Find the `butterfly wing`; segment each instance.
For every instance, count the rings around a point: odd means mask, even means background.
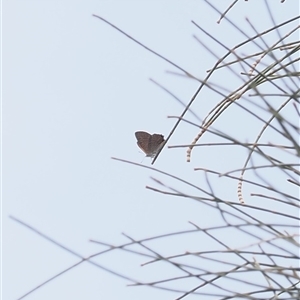
[[[144,153],[149,157],[154,157],[163,144],[164,140],[164,139],[163,135],[159,134],[154,134],[152,135],[146,132],[142,131],[138,131],[134,133],[137,139],[137,144]]]
[[[151,137],[150,147],[149,147],[152,154],[152,157],[154,157],[158,151],[162,146],[165,140],[164,141],[164,136],[160,134],[153,134]]]
[[[149,151],[149,147],[151,140],[151,135],[148,133],[143,131],[134,132],[137,139],[137,144],[142,151],[148,156],[150,152]]]

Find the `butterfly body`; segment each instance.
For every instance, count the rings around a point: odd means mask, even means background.
[[[165,141],[163,135],[159,134],[152,134],[152,135],[146,132],[142,131],[138,131],[134,133],[137,139],[137,144],[140,148],[146,155],[148,157],[154,157],[156,154],[160,149]]]

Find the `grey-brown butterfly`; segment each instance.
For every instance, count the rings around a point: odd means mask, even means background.
[[[142,131],[138,131],[134,133],[137,139],[137,144],[140,148],[146,155],[148,157],[154,157],[156,154],[160,149],[165,141],[163,135],[159,134],[152,134],[152,135],[146,132]]]

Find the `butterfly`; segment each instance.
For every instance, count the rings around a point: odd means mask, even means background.
[[[137,144],[140,148],[146,155],[146,157],[151,157],[153,158],[163,145],[164,141],[165,143],[164,136],[160,134],[152,134],[152,135],[146,132],[142,131],[136,131],[135,134],[137,140]]]

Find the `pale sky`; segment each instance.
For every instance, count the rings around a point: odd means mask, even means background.
[[[84,257],[106,249],[89,242],[91,238],[116,245],[128,241],[122,233],[138,239],[194,228],[187,222],[192,221],[204,227],[221,224],[217,212],[192,200],[155,193],[145,188],[146,185],[162,188],[149,178],[151,176],[181,191],[200,196],[205,196],[182,183],[147,169],[122,163],[111,159],[115,157],[140,163],[144,157],[136,143],[134,132],[139,130],[168,135],[176,120],[166,116],[180,116],[184,107],[150,80],[155,80],[187,104],[199,85],[197,81],[170,74],[179,70],[151,53],[92,15],[96,14],[108,20],[136,39],[199,78],[204,79],[217,60],[197,42],[194,35],[206,43],[217,55],[222,56],[227,52],[203,34],[191,21],[195,22],[230,48],[247,39],[225,20],[218,24],[219,15],[203,1],[21,1],[2,1],[2,252],[2,299],[16,299],[80,260],[9,218],[14,216]],[[24,298],[29,300],[76,299],[175,299],[176,294],[152,288],[127,286],[130,282],[116,277],[85,262]],[[210,168],[225,172],[242,167],[248,153],[244,150],[233,155],[230,147],[221,152],[216,148],[203,147],[194,149],[191,163],[186,163],[186,148],[170,149],[165,147],[155,163],[154,168],[173,174],[199,186],[207,186],[203,174],[194,171],[195,167]],[[143,281],[157,280],[172,271],[162,264],[140,267],[149,260],[119,251],[98,257],[96,261],[107,268]],[[255,35],[245,17],[261,32],[273,26],[263,1],[240,1],[228,16],[250,36]],[[252,120],[235,105],[213,127],[228,133],[244,142],[254,140],[262,125]],[[210,249],[209,241],[194,239],[191,234],[182,245],[172,240],[158,240],[153,244],[167,254]],[[298,1],[287,1],[282,5],[279,0],[272,0],[270,4],[276,24],[300,14]],[[206,89],[191,108],[203,119],[212,107],[221,100],[221,96]],[[190,144],[199,129],[182,122],[167,145]],[[233,201],[238,201],[236,194],[236,182],[215,178],[216,192]],[[222,71],[211,80],[233,91],[243,82],[231,73]],[[232,1],[214,1],[222,12]],[[207,133],[201,142],[222,141]],[[145,158],[142,165],[151,166],[151,159]],[[198,122],[191,114],[186,114],[189,121]],[[253,190],[245,186],[245,192],[248,196]],[[252,45],[247,51],[259,51]],[[247,244],[242,239],[238,244]],[[191,296],[186,299],[197,299]]]

